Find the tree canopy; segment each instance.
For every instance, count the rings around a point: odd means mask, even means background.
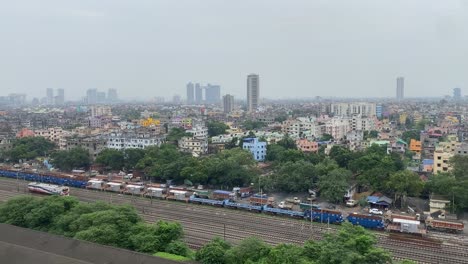
[[[209,121],[211,122],[207,122],[208,134],[211,137],[223,134],[225,134],[227,129],[229,128],[225,123],[216,121]]]
[[[30,160],[39,157],[47,156],[52,150],[56,147],[54,143],[42,137],[27,137],[14,140],[12,144],[12,149],[5,153],[5,157],[16,162],[20,160],[20,159],[25,160]]]
[[[64,171],[70,171],[73,169],[89,168],[91,162],[91,158],[88,150],[78,147],[77,148],[73,148],[69,150],[62,150],[55,152],[51,155],[52,160],[51,162],[55,167],[60,169]]]

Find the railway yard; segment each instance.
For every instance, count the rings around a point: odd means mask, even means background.
[[[139,196],[123,195],[114,193],[75,188],[71,188],[70,195],[75,197],[84,202],[102,201],[115,204],[132,204],[146,221],[153,222],[160,220],[176,221],[182,224],[184,229],[186,242],[193,248],[198,248],[209,241],[214,237],[218,236],[234,244],[247,237],[256,236],[271,244],[288,243],[302,244],[306,240],[312,239],[316,240],[322,238],[324,234],[336,231],[339,226],[308,222],[303,220],[285,218],[234,210],[185,203],[181,202],[144,198]],[[378,239],[378,245],[390,251],[396,259],[411,259],[421,263],[468,263],[468,238],[464,234],[459,235],[436,232],[431,232],[427,237],[423,238],[402,234],[375,232]],[[19,180],[0,178],[0,201],[5,201],[12,197],[27,193],[27,182]]]

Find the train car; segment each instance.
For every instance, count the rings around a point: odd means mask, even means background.
[[[348,215],[347,220],[354,225],[358,225],[362,226],[366,228],[375,229],[383,229],[385,228],[384,219],[381,217],[368,214],[364,214],[352,213]]]
[[[166,198],[167,190],[166,188],[156,187],[149,187],[146,189],[145,196],[153,198],[165,199]]]
[[[106,182],[105,185],[104,189],[107,191],[113,192],[117,192],[121,193],[124,189],[125,183],[121,182]]]
[[[139,185],[129,184],[125,186],[124,191],[125,194],[137,195],[141,195],[144,194],[145,190],[145,186],[143,185]]]
[[[320,208],[319,206],[315,204],[305,203],[300,203],[299,206],[301,210],[319,209]]]
[[[384,215],[385,222],[388,223],[392,223],[394,219],[398,219],[415,220],[419,220],[420,216],[419,214],[413,215],[398,214],[394,213],[391,211],[387,211]]]
[[[406,233],[420,236],[424,236],[426,233],[426,229],[422,226],[420,220],[402,219],[394,217],[392,220],[385,228],[387,231],[392,232]]]
[[[318,208],[320,209],[305,210],[304,213],[304,217],[310,220],[312,218],[313,221],[324,223],[339,224],[341,224],[344,220],[342,213],[339,211],[326,209],[322,209]]]
[[[245,210],[249,211],[260,212],[262,211],[262,206],[249,204],[233,202],[233,201],[228,200],[224,202],[224,207],[228,208]]]
[[[28,190],[31,192],[52,195],[69,196],[69,189],[68,187],[42,183],[33,182],[28,184]]]
[[[229,191],[219,190],[215,190],[214,192],[213,190],[212,197],[213,199],[222,200],[229,199],[233,199],[235,198],[235,194]]]
[[[165,197],[169,200],[183,201],[187,202],[189,201],[189,197],[187,196],[190,194],[186,191],[178,190],[170,190],[167,197]]]
[[[262,208],[262,211],[269,214],[279,215],[292,217],[293,218],[304,218],[304,212],[288,210],[284,209],[276,208],[269,207],[268,205],[264,205]]]
[[[105,182],[103,180],[99,180],[93,179],[95,180],[89,180],[87,183],[86,187],[87,189],[104,190]]]
[[[449,220],[435,219],[429,216],[426,220],[426,227],[430,230],[437,230],[446,232],[459,233],[463,232],[464,228],[464,226],[463,222],[453,221],[455,220]]]
[[[225,201],[216,200],[210,199],[200,198],[195,195],[191,195],[193,196],[190,196],[189,201],[191,203],[199,204],[203,204],[208,205],[221,207],[224,205]]]

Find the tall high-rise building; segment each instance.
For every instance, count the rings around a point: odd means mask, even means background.
[[[94,89],[88,89],[86,93],[86,103],[89,104],[96,104],[98,100],[97,99],[97,94],[98,92],[96,88],[92,88]]]
[[[461,94],[461,89],[459,88],[454,88],[453,91],[453,99],[456,100],[460,100],[462,95]]]
[[[255,74],[251,74],[247,76],[247,108],[248,112],[252,112],[257,110],[258,106],[259,98],[260,94],[259,93],[259,75]]]
[[[205,87],[205,102],[208,103],[212,104],[216,104],[220,102],[220,87],[219,85],[215,85],[207,84]]]
[[[397,100],[403,100],[404,98],[404,77],[398,77],[397,79],[397,83],[396,96]]]
[[[199,104],[203,103],[203,92],[202,88],[199,83],[196,83],[195,86],[195,103]]]
[[[99,92],[98,90],[97,95],[97,102],[100,103],[104,103],[106,100],[106,92]]]
[[[52,88],[47,88],[46,91],[46,104],[48,105],[52,105],[54,102],[54,92]]]
[[[190,82],[186,85],[187,101],[188,104],[193,104],[195,101],[195,97],[194,84]]]
[[[234,96],[229,94],[227,94],[223,96],[223,103],[224,113],[228,114],[233,111],[234,107]]]
[[[64,89],[60,88],[58,89],[57,90],[57,96],[55,96],[55,104],[58,105],[63,105],[65,101],[64,94]]]
[[[112,103],[113,102],[114,102],[118,101],[118,97],[117,90],[113,88],[109,88],[108,91],[107,97],[108,101]]]

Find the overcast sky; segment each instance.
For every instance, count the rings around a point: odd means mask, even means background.
[[[67,99],[83,96],[88,88],[108,89],[117,88],[121,97],[148,98],[158,96],[169,98],[176,94],[185,95],[185,86],[188,81],[221,84],[221,94],[232,93],[238,98],[245,98],[246,76],[250,73],[259,73],[261,96],[271,98],[312,97],[316,96],[395,97],[396,76],[405,76],[405,96],[440,96],[452,93],[453,87],[461,87],[463,95],[468,94],[468,0],[456,0],[273,0],[81,0],[77,1],[49,0],[3,0],[0,5],[0,95],[16,92],[28,94],[28,98],[45,96],[45,88],[64,88]]]

